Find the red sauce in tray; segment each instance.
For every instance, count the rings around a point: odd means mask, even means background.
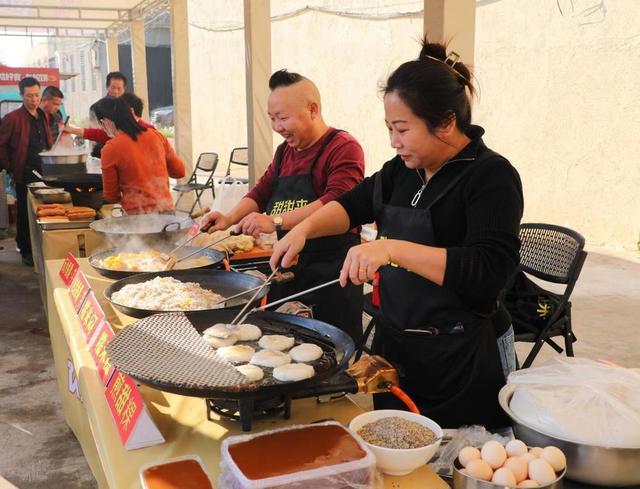
[[[339,426],[333,425],[324,425],[320,426],[311,426],[268,434],[254,438],[248,441],[234,444],[229,446],[229,452],[231,457],[246,477],[253,480],[260,479],[354,461],[364,458],[366,454],[347,430]]]
[[[146,469],[143,474],[147,489],[213,489],[209,479],[198,461],[194,460],[183,460],[155,466]]]

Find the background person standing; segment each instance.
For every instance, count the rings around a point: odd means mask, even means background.
[[[7,114],[0,122],[0,168],[8,170],[16,187],[17,207],[17,229],[16,242],[24,264],[29,266],[33,266],[27,210],[27,184],[38,180],[31,170],[41,171],[41,161],[39,153],[51,147],[52,141],[46,116],[43,110],[39,108],[40,98],[40,84],[34,77],[26,77],[19,82],[19,88],[23,103],[21,107]]]
[[[52,86],[47,86],[42,92],[40,107],[45,113],[48,119],[49,130],[53,141],[56,141],[60,130],[60,126],[63,121],[62,113],[61,113],[60,108],[63,102],[64,96],[62,91],[56,87]]]

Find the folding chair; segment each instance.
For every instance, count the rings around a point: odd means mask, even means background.
[[[214,175],[218,162],[218,153],[201,153],[198,158],[195,168],[187,183],[174,185],[173,190],[179,193],[178,197],[175,204],[176,211],[180,210],[178,206],[180,201],[185,194],[193,191],[195,194],[195,199],[188,213],[192,214],[197,203],[202,210],[203,206],[200,200],[201,195],[208,189],[211,189],[212,198],[215,199],[214,184]],[[203,172],[207,172],[207,177],[205,183],[198,183],[198,171]]]
[[[566,356],[573,356],[573,342],[577,340],[572,329],[570,297],[576,284],[587,255],[584,249],[585,240],[582,235],[568,228],[549,224],[535,223],[521,224],[519,236],[521,243],[519,270],[547,282],[565,285],[564,293],[558,294],[543,289],[544,293],[553,299],[554,311],[542,325],[526,323],[519,324],[515,333],[515,342],[529,342],[534,344],[521,368],[529,368],[545,342],[561,354],[564,350],[551,338],[557,336],[564,337]]]
[[[229,163],[226,171],[225,178],[230,176],[231,172],[231,165],[233,164],[246,167],[248,171],[249,160],[248,149],[247,147],[237,147],[232,150],[230,156]],[[234,178],[244,183],[248,183],[249,179],[247,178]]]

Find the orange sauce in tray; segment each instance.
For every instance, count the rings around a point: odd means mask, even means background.
[[[211,482],[198,461],[194,460],[182,460],[154,466],[144,470],[143,475],[147,489],[213,489]]]
[[[247,478],[254,480],[330,466],[358,460],[365,457],[366,453],[348,431],[339,426],[330,425],[311,426],[263,435],[244,442],[237,443],[229,446],[229,452],[232,459]]]

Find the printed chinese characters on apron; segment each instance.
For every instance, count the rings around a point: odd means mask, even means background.
[[[337,278],[349,248],[359,243],[359,235],[350,232],[341,235],[308,240],[296,266],[292,270],[295,276],[294,281],[284,284],[274,284],[270,287],[269,300],[275,300]],[[350,284],[345,289],[336,284],[303,296],[296,299],[313,308],[315,318],[335,326],[350,334],[356,342],[362,335],[362,287]],[[325,137],[306,174],[289,176],[279,176],[286,142],[277,148],[275,162],[275,172],[272,195],[265,211],[270,215],[278,215],[304,206],[314,201],[319,197],[313,189],[312,176],[313,169],[327,145],[340,130],[335,129]]]

